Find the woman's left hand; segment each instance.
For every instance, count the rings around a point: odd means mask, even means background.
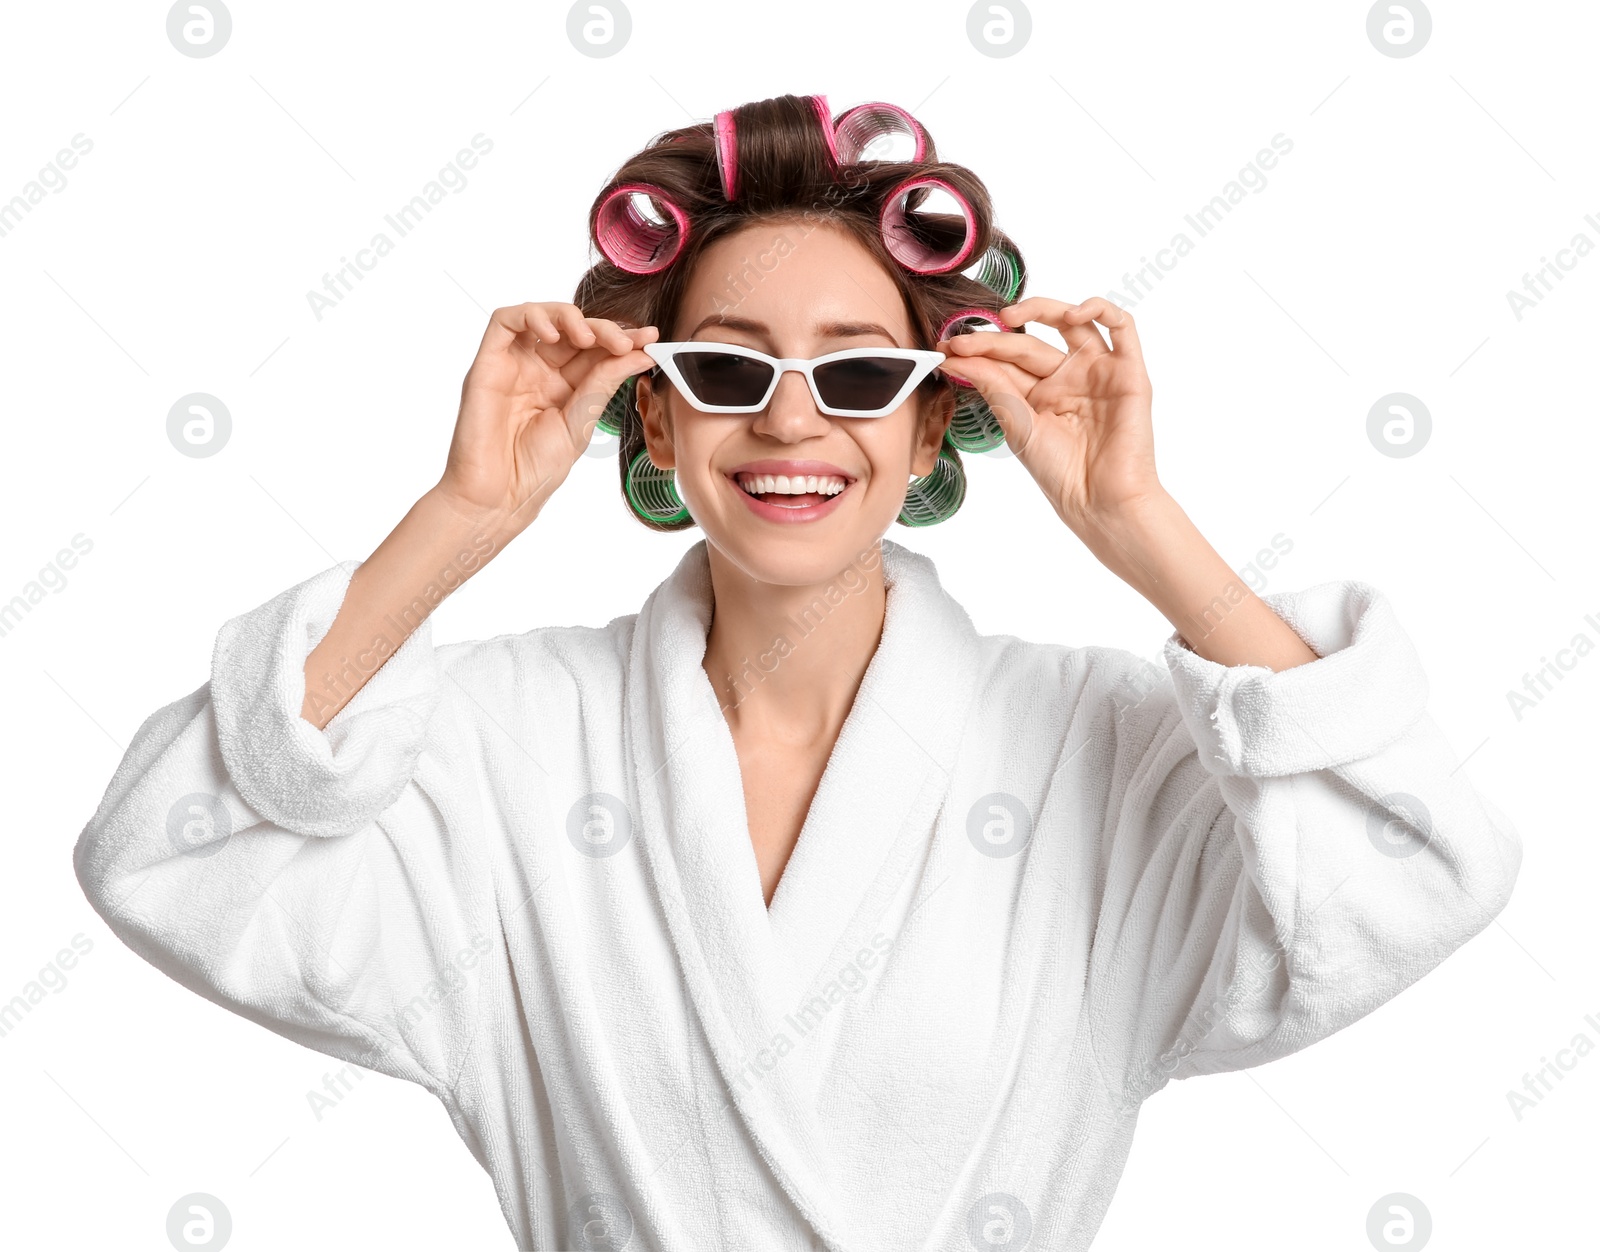
[[[938,343],[949,357],[941,368],[975,383],[1007,434],[1007,442],[1071,529],[1106,566],[1147,597],[1198,655],[1223,665],[1257,665],[1281,671],[1316,659],[1317,654],[1263,600],[1241,587],[1235,574],[1159,482],[1154,459],[1150,385],[1131,314],[1100,297],[1076,305],[1034,296],[1001,310],[1000,319],[1013,328],[1033,320],[1056,328],[1068,346],[1067,353],[1027,333],[968,333]],[[1112,343],[1108,348],[1095,323],[1107,328]]]
[[[1098,296],[1079,305],[1033,296],[1001,310],[1000,318],[1012,327],[1035,321],[1056,328],[1070,348],[1068,354],[1028,333],[967,333],[936,344],[949,358],[941,369],[972,381],[993,410],[1007,436],[1007,444],[1037,482],[1064,522],[1087,541],[1135,511],[1166,496],[1155,467],[1151,410],[1152,391],[1131,314]],[[1105,325],[1112,339],[1109,349],[1094,323]]]

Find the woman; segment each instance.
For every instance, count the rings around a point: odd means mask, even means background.
[[[1260,600],[1242,587],[1157,479],[1147,378],[1131,316],[1104,301],[1015,300],[1024,271],[973,174],[937,159],[922,127],[893,106],[863,106],[835,120],[822,99],[779,96],[664,135],[625,165],[590,214],[603,253],[570,303],[534,303],[495,311],[467,377],[445,472],[364,564],[331,568],[222,626],[208,684],[145,722],[75,850],[79,881],[118,936],[201,995],[314,1049],[427,1086],[491,1176],[519,1248],[1087,1248],[1111,1198],[1143,1100],[1172,1078],[1254,1066],[1296,1051],[1372,1011],[1485,926],[1505,904],[1521,859],[1516,832],[1471,788],[1431,717],[1418,658],[1381,592],[1351,580]],[[960,506],[959,452],[1002,436],[1072,533],[1173,623],[1161,671],[1125,652],[979,635],[923,557],[883,537],[893,520],[928,525]],[[635,616],[434,647],[427,612],[537,519],[603,417],[620,432],[624,499],[648,525],[705,532]],[[917,145],[907,161],[864,160],[865,149],[897,128]],[[1030,321],[1059,329],[1069,353],[1021,330]],[[957,334],[985,315],[1006,333]],[[918,211],[942,191],[957,213]]]

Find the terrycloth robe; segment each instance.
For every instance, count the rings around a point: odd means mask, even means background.
[[[74,850],[80,884],[114,932],[141,956],[195,992],[312,1049],[426,1086],[492,1179],[518,1248],[706,1250],[1088,1248],[1122,1171],[1141,1102],[1172,1079],[1257,1065],[1296,1051],[1374,1010],[1483,928],[1507,901],[1521,858],[1513,825],[1471,787],[1425,706],[1427,686],[1417,655],[1382,592],[1350,580],[1265,597],[1319,657],[1283,673],[1207,661],[1169,635],[1160,668],[1126,651],[979,635],[925,557],[885,539],[886,623],[768,912],[763,902],[733,739],[702,664],[712,605],[705,541],[693,546],[634,616],[435,647],[425,623],[322,732],[300,717],[305,656],[330,626],[356,563],[337,565],[222,626],[207,684],[144,722]],[[743,675],[752,687],[806,637],[857,584],[842,581]]]

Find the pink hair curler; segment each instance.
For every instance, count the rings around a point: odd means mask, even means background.
[[[656,273],[671,264],[682,250],[689,232],[689,222],[686,214],[660,187],[646,183],[629,183],[616,186],[603,200],[596,216],[595,237],[601,251],[611,263],[628,272],[641,275]],[[671,221],[653,220],[642,211],[637,200],[640,196],[647,197],[650,204],[664,208]]]
[[[819,94],[808,97],[816,109],[823,132],[828,144],[833,163],[836,168],[842,164],[838,147],[835,127],[831,111],[828,104],[826,95]]]
[[[739,197],[739,172],[737,154],[737,134],[734,110],[725,110],[716,114],[714,128],[718,168],[725,199],[731,202]],[[831,112],[825,95],[814,95],[807,97],[815,110],[836,169],[840,162]]]
[[[990,311],[977,308],[961,309],[950,315],[941,325],[935,337],[935,342],[945,339],[957,328],[974,323],[993,326],[998,331],[1009,332],[1015,329],[1008,326]],[[946,377],[958,386],[975,388],[975,384],[966,378],[947,373]],[[986,331],[977,331],[975,329],[958,333],[993,333]]]
[[[919,163],[924,159],[928,146],[926,132],[911,114],[903,108],[886,102],[872,102],[856,106],[845,113],[835,128],[836,154],[841,163],[846,165],[860,163],[863,154],[872,143],[885,136],[900,134],[909,136],[915,145],[911,163]]]
[[[714,126],[718,167],[725,199],[730,202],[736,199],[738,188],[738,173],[734,110],[725,110],[716,114]]]
[[[886,248],[899,263],[913,273],[930,275],[946,273],[959,268],[968,258],[976,246],[977,230],[975,210],[963,194],[943,178],[914,176],[897,184],[886,196],[880,216],[880,229]],[[921,242],[908,226],[908,201],[911,193],[922,188],[937,188],[948,192],[960,207],[965,223],[964,237],[957,249],[941,251]]]

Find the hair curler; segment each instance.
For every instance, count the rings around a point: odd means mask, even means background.
[[[985,398],[974,389],[958,393],[957,403],[945,435],[945,442],[962,452],[977,453],[986,452],[1005,443],[1006,437],[1004,429]]]
[[[959,451],[975,453],[985,452],[1005,442],[1005,432],[987,401],[969,379],[947,373],[950,382],[969,391],[959,398],[945,439]],[[978,328],[987,326],[1003,332],[1015,332],[1021,329],[1007,326],[991,311],[978,308],[967,308],[956,311],[944,320],[936,334],[936,342],[955,334],[994,332]]]
[[[911,480],[897,520],[910,527],[928,526],[946,520],[960,508],[965,496],[966,478],[964,470],[952,454],[941,444],[934,469],[928,475]]]
[[[914,176],[896,185],[885,198],[880,215],[880,230],[886,247],[896,261],[913,273],[926,275],[941,274],[957,269],[968,260],[976,244],[977,232],[976,214],[971,204],[957,188],[943,178]],[[945,190],[954,198],[960,208],[965,227],[962,242],[953,249],[941,249],[924,242],[909,220],[911,197],[924,188]]]
[[[1008,332],[1013,330],[990,311],[978,308],[966,308],[951,314],[941,325],[935,337],[935,342],[942,341],[951,335],[977,332],[988,333],[988,328]],[[976,386],[970,380],[951,374],[946,374],[950,381],[960,386],[970,388]]]
[[[738,188],[738,173],[734,110],[725,110],[715,114],[714,131],[718,170],[725,199],[730,202],[736,199]]]
[[[598,429],[613,437],[620,437],[630,404],[635,403],[635,389],[639,375],[631,375],[620,385],[607,402],[596,422]]]
[[[974,265],[963,271],[965,275],[994,292],[1008,303],[1014,302],[1021,285],[1021,269],[1016,253],[997,243],[985,251]]]
[[[658,469],[650,460],[647,449],[641,449],[630,462],[625,481],[625,492],[630,505],[640,517],[664,524],[669,524],[690,519],[691,514],[676,490],[674,471]]]
[[[836,157],[842,165],[859,164],[864,154],[873,143],[881,138],[898,134],[909,136],[914,144],[914,152],[910,160],[913,164],[923,162],[928,146],[926,132],[911,114],[901,107],[885,102],[872,102],[856,106],[845,113],[834,128]]]
[[[738,198],[740,190],[740,175],[737,151],[737,130],[734,110],[725,110],[716,113],[713,127],[719,176],[725,199],[731,203]],[[835,170],[841,164],[831,111],[825,95],[815,94],[806,97],[815,111],[829,150]]]
[[[842,162],[838,146],[836,130],[826,95],[819,94],[808,97],[817,112],[820,125],[827,143],[834,170],[838,169]]]
[[[645,183],[627,183],[618,186],[605,196],[596,215],[595,238],[601,251],[612,264],[630,273],[646,275],[665,269],[681,252],[689,233],[688,216],[660,187]],[[650,203],[665,209],[671,220],[652,220],[642,212],[636,198],[645,196]]]

